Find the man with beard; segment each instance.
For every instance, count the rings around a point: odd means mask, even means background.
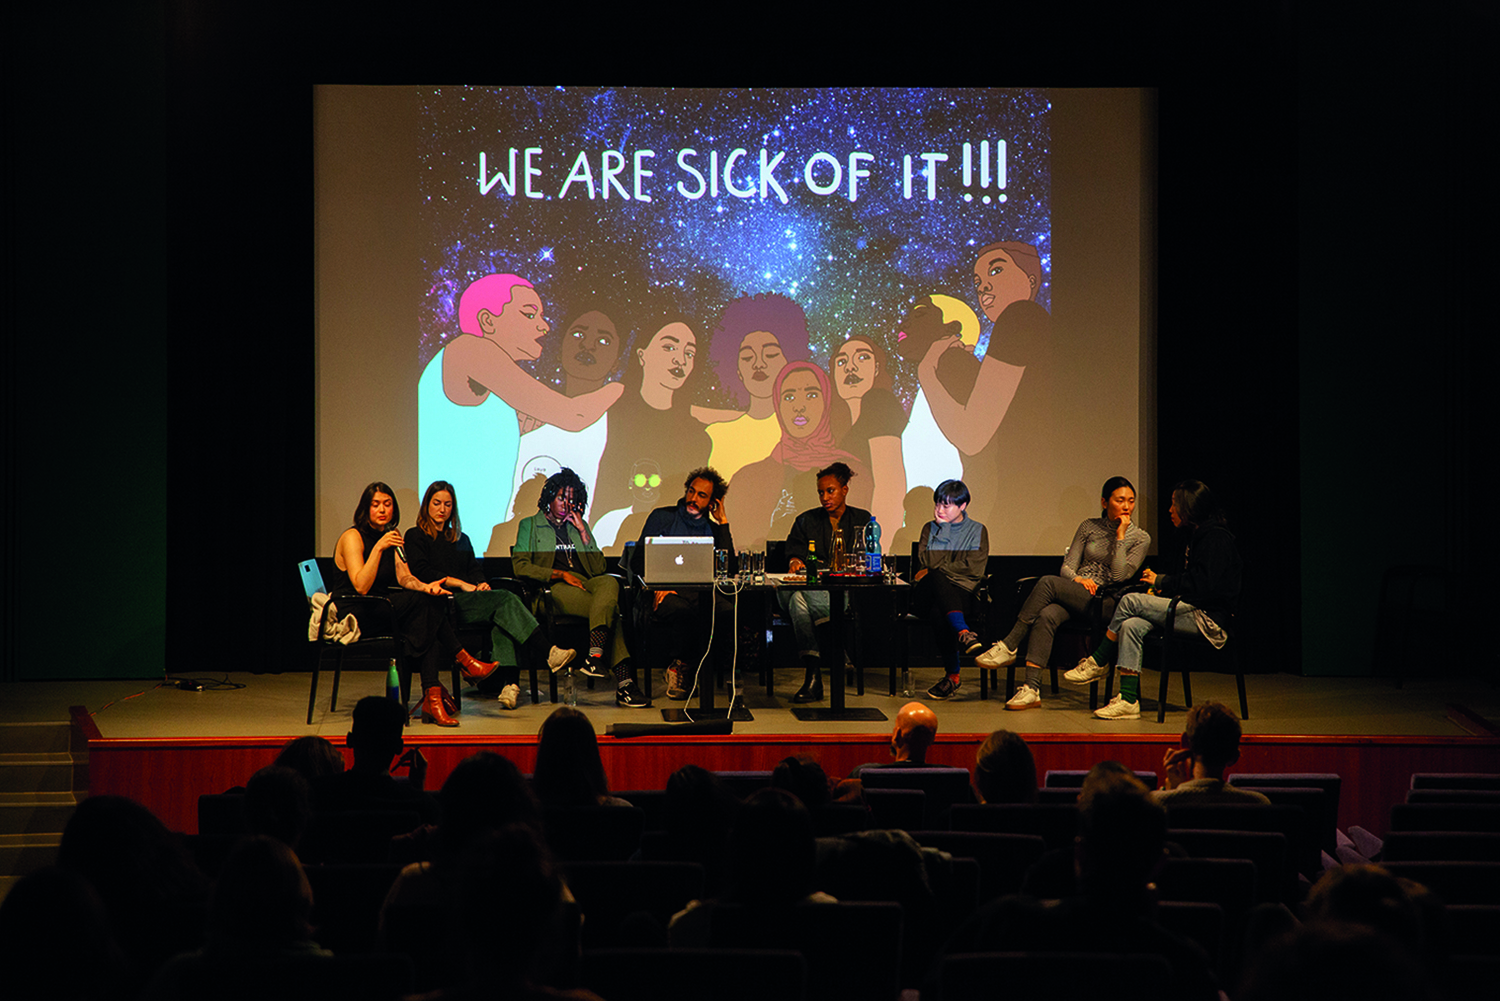
[[[734,551],[724,500],[729,485],[712,467],[702,467],[689,473],[684,483],[685,495],[674,505],[656,508],[649,514],[634,551],[632,571],[638,576],[643,573],[646,538],[712,536],[715,550]],[[688,698],[694,671],[689,662],[699,641],[695,620],[701,622],[698,595],[685,596],[672,590],[643,591],[642,599],[648,597],[652,604],[647,620],[668,658],[667,677],[667,699],[680,701]]]

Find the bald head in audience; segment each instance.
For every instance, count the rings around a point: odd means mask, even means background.
[[[924,765],[927,751],[934,741],[938,730],[937,717],[931,708],[923,703],[914,701],[908,703],[899,710],[891,739],[891,751],[896,761],[919,765]]]

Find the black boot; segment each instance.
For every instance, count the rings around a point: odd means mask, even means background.
[[[805,669],[805,678],[803,686],[792,696],[791,701],[800,704],[823,700],[823,690],[819,660],[815,658],[806,658],[804,663]]]

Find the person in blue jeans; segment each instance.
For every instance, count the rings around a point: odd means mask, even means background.
[[[803,512],[795,520],[786,541],[790,572],[794,574],[805,572],[805,556],[811,543],[821,569],[831,568],[836,538],[842,537],[846,545],[852,544],[856,531],[862,531],[872,517],[869,511],[848,506],[849,480],[855,474],[846,463],[835,462],[818,472],[817,484],[820,507]],[[791,698],[794,703],[814,702],[823,699],[820,650],[815,627],[829,619],[831,610],[830,592],[788,587],[777,592],[778,601],[790,617],[799,655],[805,671],[804,684]]]
[[[1225,526],[1224,510],[1206,484],[1196,480],[1185,480],[1174,486],[1169,513],[1173,526],[1191,532],[1181,574],[1157,574],[1147,568],[1140,578],[1152,589],[1147,593],[1131,593],[1121,598],[1101,646],[1063,676],[1070,683],[1084,685],[1106,675],[1110,664],[1117,661],[1121,692],[1093,715],[1102,719],[1132,719],[1140,717],[1139,698],[1143,640],[1153,629],[1166,625],[1168,608],[1174,596],[1179,598],[1171,628],[1179,634],[1199,633],[1217,648],[1229,640],[1222,623],[1229,621],[1241,587],[1242,563],[1234,537]]]

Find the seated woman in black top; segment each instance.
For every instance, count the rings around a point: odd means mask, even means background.
[[[438,676],[443,665],[456,658],[466,678],[477,681],[492,674],[496,664],[477,661],[462,649],[448,621],[447,607],[436,597],[450,594],[438,584],[419,581],[398,552],[404,542],[398,528],[400,516],[392,488],[379,481],[367,485],[354,514],[352,527],[342,533],[336,545],[335,565],[347,574],[347,582],[336,585],[331,596],[376,594],[388,597],[396,617],[395,629],[405,658],[419,662],[424,693],[421,705],[422,721],[444,726],[457,726]]]
[[[492,590],[476,558],[470,538],[462,532],[453,484],[439,480],[427,487],[416,526],[405,532],[405,548],[411,572],[418,579],[452,591],[459,624],[491,623],[491,656],[501,668],[479,686],[481,691],[498,691],[501,707],[514,710],[519,694],[519,665],[545,663],[554,671],[571,662],[576,652],[547,646],[536,620],[517,596],[505,590]]]

